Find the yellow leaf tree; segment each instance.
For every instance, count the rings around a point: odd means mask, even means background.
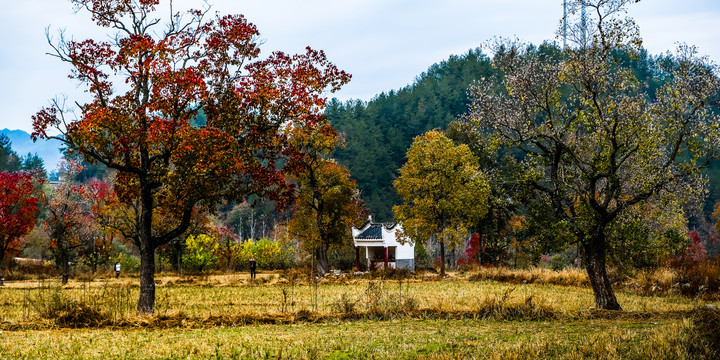
[[[407,241],[424,242],[432,238],[436,238],[440,245],[441,266],[440,271],[441,276],[445,276],[445,245],[454,248],[462,243],[463,239],[468,232],[467,225],[486,214],[488,207],[489,187],[485,178],[479,169],[478,161],[466,145],[455,146],[451,140],[438,131],[431,131],[415,138],[407,154],[408,161],[399,171],[401,176],[394,182],[394,186],[404,203],[393,208],[396,221],[403,223],[404,233],[400,235]]]

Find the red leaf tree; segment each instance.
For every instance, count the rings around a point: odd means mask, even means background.
[[[6,257],[16,255],[21,250],[23,243],[23,237],[33,229],[38,217],[38,204],[41,198],[34,193],[35,186],[32,176],[25,172],[18,172],[12,173],[0,172],[0,286],[4,285],[2,270],[4,266]]]
[[[82,198],[83,186],[75,186],[68,184],[64,184],[55,189],[46,207],[46,213],[43,223],[51,239],[50,248],[55,259],[56,264],[61,272],[62,278],[62,284],[67,284],[69,277],[70,261],[75,259],[78,250],[82,245],[82,239],[92,222],[92,217],[88,210],[87,203]]]
[[[80,118],[70,119],[62,101],[56,100],[33,117],[35,137],[59,139],[70,150],[118,171],[115,188],[120,199],[136,210],[132,237],[141,254],[139,313],[153,313],[155,297],[154,272],[155,249],[181,234],[188,228],[197,207],[213,208],[221,199],[238,198],[253,193],[270,196],[283,202],[293,193],[278,159],[295,156],[299,151],[288,142],[287,124],[297,127],[316,127],[325,103],[324,92],[336,90],[351,78],[330,63],[323,52],[310,49],[297,56],[277,52],[259,61],[258,30],[241,15],[209,16],[208,9],[173,13],[167,22],[156,16],[159,0],[71,0],[78,10],[89,12],[96,24],[111,33],[111,41],[70,41],[61,37],[56,43],[49,38],[56,57],[72,66],[71,78],[78,80],[92,96],[91,102],[80,106]],[[173,225],[157,229],[152,222],[160,213]],[[206,123],[193,126],[201,111],[205,114]],[[47,132],[50,127],[60,131],[56,137]]]

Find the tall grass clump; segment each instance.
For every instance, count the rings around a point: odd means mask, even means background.
[[[693,297],[700,297],[707,300],[715,300],[720,299],[720,256],[713,259],[703,261],[688,267],[685,271],[681,271],[679,275],[680,290],[683,295]]]
[[[505,267],[481,267],[477,273],[469,276],[468,280],[473,281],[478,281],[489,280],[517,284],[532,283],[558,285],[573,286],[589,286],[589,280],[585,271],[581,269],[569,268],[557,271],[536,267],[527,270],[521,269],[512,269]]]
[[[410,315],[418,309],[419,305],[417,300],[413,295],[409,294],[409,290],[407,284],[403,289],[403,282],[399,280],[396,292],[391,289],[395,286],[390,283],[379,281],[370,281],[362,297],[365,304],[365,312],[369,317],[384,319]]]
[[[135,316],[135,299],[136,295],[129,286],[106,286],[92,288],[84,287],[80,290],[70,290],[57,286],[44,286],[26,295],[24,301],[24,308],[25,317],[31,320],[38,318],[50,321],[55,326],[76,328],[93,327],[108,325],[119,324]]]
[[[86,301],[74,299],[63,293],[59,287],[52,289],[48,289],[39,292],[36,296],[28,298],[27,301],[31,308],[42,318],[50,321],[55,325],[63,327],[93,327],[103,325],[109,321],[109,317],[95,305]]]
[[[507,320],[539,320],[554,319],[558,317],[556,311],[550,306],[540,299],[536,299],[534,295],[528,295],[521,302],[511,301],[512,297],[511,295],[515,288],[508,288],[501,296],[493,295],[482,297],[479,303],[477,312],[481,317],[486,319]]]
[[[720,309],[712,305],[705,305],[694,310],[692,315],[693,327],[693,331],[688,334],[687,342],[691,352],[699,358],[716,359],[720,358]]]

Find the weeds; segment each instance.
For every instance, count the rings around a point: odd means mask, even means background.
[[[338,300],[332,303],[331,306],[332,310],[337,313],[349,315],[354,315],[356,312],[357,300],[352,298],[352,297],[345,293],[343,293]]]
[[[50,326],[80,327],[87,326],[154,327],[153,319],[157,317],[157,325],[164,328],[168,326],[198,327],[252,324],[267,324],[365,319],[379,320],[398,319],[444,319],[531,320],[556,319],[587,320],[592,319],[623,320],[603,313],[589,312],[587,307],[593,301],[591,289],[549,287],[535,282],[525,285],[512,285],[466,281],[459,277],[428,281],[422,279],[372,280],[353,278],[346,282],[320,283],[316,285],[300,273],[293,275],[289,273],[264,284],[251,284],[232,275],[210,278],[211,283],[195,282],[176,286],[173,278],[165,276],[157,288],[156,315],[150,318],[138,317],[134,309],[139,289],[133,281],[73,282],[66,286],[53,288],[28,282],[26,288],[19,287],[17,283],[0,293],[0,304],[4,321],[0,329],[9,329],[19,325],[29,328],[44,328]],[[625,293],[618,293],[627,311],[620,312],[630,320],[681,318],[699,303],[671,301],[656,297],[642,297]],[[71,319],[98,318],[92,314],[74,316],[40,315],[40,307],[55,293],[63,297],[54,303],[71,303],[79,310],[93,309],[105,318],[101,321],[90,320],[84,322]]]
[[[27,299],[27,302],[38,315],[42,318],[52,321],[55,325],[65,327],[96,327],[108,323],[109,317],[104,313],[95,305],[85,301],[73,299],[62,293],[60,288],[42,290],[37,297]]]
[[[575,286],[589,286],[589,281],[585,271],[578,269],[567,269],[556,271],[540,268],[533,268],[529,270],[513,269],[502,267],[484,267],[479,269],[477,273],[469,277],[468,280],[473,281],[491,280],[516,284],[534,283],[554,285]]]
[[[711,359],[717,359],[720,355],[720,311],[716,306],[708,305],[694,309],[692,316],[693,326],[692,337],[687,339],[689,347],[693,353],[699,357]]]
[[[73,291],[57,286],[42,285],[36,292],[26,292],[23,301],[23,313],[25,318],[31,320],[35,317],[51,321],[52,325],[77,328],[84,327],[93,327],[116,324],[124,321],[135,313],[134,304],[134,295],[129,286],[119,287],[112,287],[105,283],[101,288],[89,288],[85,282],[80,291]],[[161,295],[158,302],[158,308],[162,309],[163,300]]]
[[[618,289],[628,289],[640,294],[665,296],[677,294],[692,298],[696,297],[705,300],[720,300],[720,258],[701,262],[685,268],[679,269],[664,267],[651,270],[641,270],[629,275],[622,275],[615,271],[611,271],[612,282],[616,284]],[[513,284],[534,284],[588,287],[589,282],[586,272],[581,269],[565,269],[558,271],[540,268],[533,268],[528,270],[512,269],[501,267],[481,267],[473,274],[468,276],[468,281],[484,281],[489,280]]]

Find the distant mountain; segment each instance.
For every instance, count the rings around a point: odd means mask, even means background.
[[[37,155],[43,159],[46,171],[49,173],[56,170],[62,158],[62,154],[60,150],[61,143],[55,140],[46,140],[40,139],[36,142],[32,141],[30,134],[22,130],[16,130],[2,129],[0,133],[7,135],[12,143],[12,149],[20,156],[25,156],[29,153],[37,153]]]

